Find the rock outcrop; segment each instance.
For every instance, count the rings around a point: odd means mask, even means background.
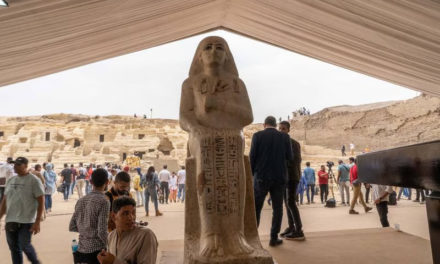
[[[327,108],[319,112],[309,116],[301,116],[291,122],[293,131],[294,137],[302,141],[307,145],[318,145],[333,149],[340,149],[344,143],[348,150],[348,143],[354,143],[358,152],[367,148],[371,150],[377,150],[440,139],[440,98],[422,95],[409,100],[354,106],[342,106]]]

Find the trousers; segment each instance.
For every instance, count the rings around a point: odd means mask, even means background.
[[[302,231],[302,224],[298,208],[295,200],[297,187],[299,183],[297,182],[292,181],[292,182],[289,181],[286,186],[286,188],[284,194],[284,199],[287,215],[288,220],[289,228],[292,232],[298,232]]]
[[[387,216],[388,212],[388,203],[387,201],[383,201],[377,204],[376,205],[377,210],[380,218],[380,221],[382,225],[382,227],[389,227],[389,224]]]
[[[15,264],[23,264],[23,251],[28,259],[32,264],[38,264],[40,263],[37,257],[36,252],[34,248],[31,243],[31,232],[29,231],[33,224],[34,223],[28,223],[24,224],[22,223],[8,222],[5,227],[6,233],[7,242],[11,253],[12,263]]]
[[[259,226],[260,221],[261,211],[263,207],[265,199],[268,193],[270,194],[272,201],[272,206],[273,212],[271,229],[270,233],[271,239],[277,239],[281,228],[282,219],[283,211],[283,197],[285,190],[285,185],[283,184],[274,182],[268,179],[254,179],[254,184],[255,206],[256,210],[257,226]]]

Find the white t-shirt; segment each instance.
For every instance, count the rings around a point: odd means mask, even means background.
[[[392,186],[380,185],[375,184],[371,184],[372,188],[372,201],[374,201],[378,199],[383,196],[384,196],[385,193],[391,194],[393,191],[393,190]],[[385,196],[387,197],[381,199],[381,202],[385,201],[389,201],[389,195]]]
[[[356,147],[355,146],[353,143],[350,143],[349,147],[350,145],[350,150],[352,150]]]
[[[171,176],[170,172],[166,169],[164,169],[160,171],[158,176],[159,176],[160,183],[161,182],[169,182],[169,180]]]
[[[177,174],[178,182],[178,184],[185,184],[186,178],[186,172],[183,168],[182,170],[179,170]]]
[[[5,182],[10,178],[16,175],[16,173],[14,171],[13,165],[8,163],[0,163],[0,178],[6,178],[6,180]],[[5,186],[6,185],[1,185],[1,187]]]
[[[177,178],[175,175],[174,177],[170,177],[169,182],[169,186],[170,190],[177,190]]]

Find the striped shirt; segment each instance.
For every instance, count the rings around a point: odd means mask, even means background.
[[[108,231],[107,230],[109,213],[110,209],[110,204],[104,193],[97,191],[92,191],[91,193],[79,199],[75,206],[75,210],[70,222],[69,231],[74,232],[79,232],[79,240],[78,251],[82,253],[92,253],[106,248],[107,244]]]

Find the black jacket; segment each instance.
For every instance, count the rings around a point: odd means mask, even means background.
[[[291,138],[290,137],[292,147],[293,155],[293,160],[289,161],[288,159],[287,163],[288,177],[289,175],[288,180],[294,182],[298,182],[300,181],[301,173],[301,160],[302,162],[301,153],[301,147],[299,143],[295,140]]]
[[[250,159],[252,172],[255,179],[269,180],[275,183],[286,184],[287,174],[286,161],[290,161],[293,160],[293,155],[291,143],[289,135],[280,132],[274,128],[267,128],[254,134],[252,140],[250,152]]]

